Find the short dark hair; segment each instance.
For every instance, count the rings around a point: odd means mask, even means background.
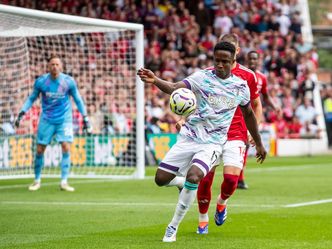
[[[250,54],[257,54],[259,58],[259,54],[256,50],[252,50],[247,53],[248,58]]]
[[[48,59],[47,61],[50,62],[51,60],[56,58],[61,60],[60,56],[56,54],[51,54]]]
[[[236,50],[235,46],[231,43],[230,42],[226,42],[222,41],[223,42],[219,42],[215,45],[214,50],[215,53],[218,50],[220,50],[229,51],[231,54],[233,58],[235,55]]]
[[[220,35],[219,42],[223,41],[224,42],[229,42],[233,44],[236,44],[237,47],[239,44],[239,38],[237,34],[233,33],[227,33],[229,34],[225,34],[221,36]]]

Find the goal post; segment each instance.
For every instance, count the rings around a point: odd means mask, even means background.
[[[47,72],[47,58],[52,54],[56,54],[61,57],[64,67],[63,71],[74,78],[87,108],[90,119],[94,129],[92,135],[82,134],[82,118],[73,102],[74,141],[71,147],[71,158],[72,164],[71,177],[134,178],[144,178],[145,172],[144,98],[144,85],[136,75],[137,70],[144,65],[144,30],[143,25],[67,15],[3,5],[0,5],[0,86],[2,90],[0,94],[0,179],[10,178],[33,177],[33,163],[36,146],[36,134],[41,107],[39,99],[24,117],[19,128],[15,130],[13,123],[20,108],[32,90],[35,79],[39,76]],[[59,177],[61,156],[61,146],[53,140],[44,153],[44,167],[42,177]]]

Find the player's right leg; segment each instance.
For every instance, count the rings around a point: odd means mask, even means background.
[[[39,126],[38,124],[37,141],[37,147],[34,164],[34,169],[35,177],[34,181],[29,187],[29,191],[34,191],[38,190],[41,186],[41,175],[42,169],[44,165],[44,152],[46,148],[46,146],[50,143],[55,131],[55,126],[51,124],[50,124],[41,117],[40,116]]]
[[[160,163],[155,175],[155,183],[159,186],[177,186],[178,188],[182,188],[184,184],[185,179],[184,177],[190,166],[190,163],[194,154],[194,153],[191,147],[191,141],[187,139],[180,137],[176,143],[172,147],[168,152],[165,157]]]

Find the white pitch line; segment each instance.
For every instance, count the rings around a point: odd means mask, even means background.
[[[308,202],[298,203],[285,205],[282,207],[288,208],[301,207],[306,206],[317,205],[327,203],[331,203],[332,201],[332,199],[324,199],[326,200],[321,200]]]
[[[172,206],[172,207],[176,206],[176,203],[168,203],[152,202],[148,203],[126,202],[53,202],[27,201],[0,201],[0,204],[9,205],[43,205],[64,206],[133,206],[135,207],[140,206],[144,207],[151,206]],[[232,207],[261,208],[270,208],[281,207],[279,206],[265,204],[259,205],[235,204],[231,204],[228,206]]]
[[[262,164],[261,168],[253,168],[255,169],[247,168],[246,171],[252,173],[270,172],[287,171],[292,170],[290,171],[299,170],[310,169],[315,167],[324,166],[329,166],[332,164],[328,163],[324,163],[326,164],[310,164],[299,166],[289,166],[291,165],[265,168]],[[88,180],[77,181],[73,180],[71,184],[84,184],[91,183],[106,182],[125,181],[134,180],[132,179],[86,179]],[[28,184],[16,184],[18,185],[14,185],[0,186],[0,190],[5,189],[23,188],[27,188]],[[48,183],[42,183],[43,186],[52,186],[60,184],[57,182],[50,182]],[[144,180],[149,180],[154,178],[151,176],[146,176]],[[217,175],[221,174],[220,171],[215,172]]]
[[[127,202],[43,202],[35,201],[37,202],[25,201],[0,201],[0,204],[19,205],[46,205],[73,206],[169,206],[171,205],[175,207],[176,203],[143,203],[131,202],[133,203]]]
[[[30,201],[0,201],[0,204],[11,205],[42,205],[65,206],[136,206],[140,206],[144,207],[149,206],[175,206],[177,203],[172,203],[148,202],[144,203],[132,202],[58,202],[54,201],[50,202]],[[229,204],[230,207],[236,207],[259,208],[279,208],[281,207],[286,208],[290,208],[322,204],[327,203],[332,203],[332,199],[327,199],[321,200],[316,201],[299,203],[283,205],[263,204],[259,205],[243,204]]]
[[[88,184],[93,183],[110,182],[114,182],[125,181],[134,180],[132,179],[88,179],[84,180],[76,181],[74,179],[70,182],[74,185],[77,184]],[[0,190],[3,189],[23,188],[27,188],[28,187],[30,183],[28,184],[18,184],[14,185],[0,186]],[[43,183],[42,181],[42,186],[52,186],[59,185],[59,182],[51,182]],[[151,177],[145,177],[145,180],[152,179]]]
[[[264,168],[264,165],[261,166],[261,168],[252,168],[254,169],[247,168],[246,171],[249,172],[265,172],[276,171],[280,171],[297,170],[310,169],[314,167],[325,166],[329,166],[332,164],[328,163],[324,163],[326,164],[311,164],[299,166],[280,166],[274,167]]]

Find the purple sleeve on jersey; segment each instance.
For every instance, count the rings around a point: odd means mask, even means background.
[[[188,80],[184,80],[182,81],[186,84],[187,88],[191,90],[191,86]]]

